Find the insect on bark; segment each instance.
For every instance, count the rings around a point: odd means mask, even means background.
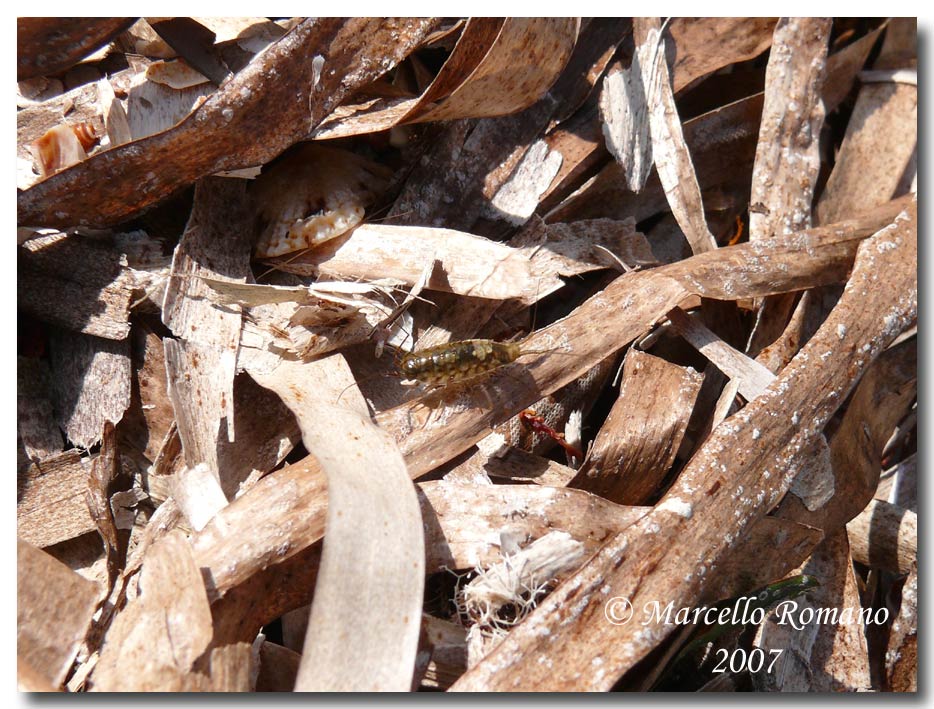
[[[415,352],[405,354],[401,359],[399,365],[400,374],[408,379],[435,386],[443,386],[462,382],[476,377],[513,362],[521,356],[528,354],[546,354],[556,350],[531,350],[523,348],[524,341],[516,342],[501,342],[485,339],[473,339],[447,343]]]

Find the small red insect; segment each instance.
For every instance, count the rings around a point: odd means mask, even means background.
[[[522,424],[528,427],[535,432],[549,436],[563,448],[570,455],[582,461],[584,455],[580,450],[566,441],[564,434],[556,431],[545,423],[543,417],[537,414],[536,410],[530,409],[526,409],[519,413],[519,418]]]

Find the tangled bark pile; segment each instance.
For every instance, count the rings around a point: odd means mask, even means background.
[[[33,690],[652,690],[913,690],[916,685],[916,31],[911,20],[747,19],[305,19],[119,18],[108,20],[20,20],[18,67],[18,671],[21,688]],[[696,610],[741,608],[761,612],[715,625]],[[417,387],[396,372],[401,361],[428,383]]]

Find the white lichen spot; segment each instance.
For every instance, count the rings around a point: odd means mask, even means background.
[[[693,507],[691,503],[677,497],[673,497],[665,500],[656,507],[657,510],[663,510],[672,512],[686,519],[690,519],[693,515]]]
[[[754,440],[758,440],[761,436],[761,432],[759,428],[754,428],[752,434],[753,441]]]
[[[876,249],[877,253],[884,253],[888,251],[892,250],[898,247],[898,240],[894,241],[881,241],[876,244]]]
[[[800,421],[800,414],[798,411],[794,411],[792,415],[791,420],[792,425],[797,426],[799,425]]]

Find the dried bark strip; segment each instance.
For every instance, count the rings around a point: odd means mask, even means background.
[[[869,208],[897,196],[899,187],[917,152],[917,87],[906,84],[867,84],[861,88],[832,172],[817,207],[816,223],[828,223],[851,212],[854,204],[861,209]],[[889,68],[888,52],[884,46],[875,66]],[[885,35],[888,42],[897,23],[890,25]]]
[[[169,388],[188,464],[206,463],[214,476],[222,482],[216,451],[222,419],[226,419],[226,440],[235,441],[233,399],[233,387],[241,330],[241,310],[236,304],[219,311],[207,297],[213,292],[199,277],[243,282],[250,277],[249,250],[252,236],[243,180],[208,178],[197,185],[191,214],[173,258],[170,278],[166,287],[161,320],[181,339],[164,341]],[[195,386],[190,383],[193,373],[199,380]]]
[[[615,505],[583,491],[527,486],[484,486],[433,481],[419,484],[416,489],[425,531],[425,572],[430,574],[452,569],[466,569],[492,564],[501,560],[501,542],[508,537],[539,537],[554,529],[566,531],[592,551],[610,534],[631,524],[649,509]],[[316,586],[321,546],[320,542],[281,562],[258,568],[247,559],[227,559],[242,564],[250,564],[250,578],[230,589],[221,588],[226,595],[212,605],[215,622],[215,644],[252,638],[263,625],[309,602]],[[313,459],[310,464],[299,464],[273,474],[260,483],[282,484],[290,479],[324,478]],[[279,529],[306,522],[305,516],[287,514],[276,518]],[[322,523],[317,537],[322,535],[326,491],[322,485],[319,491],[320,508],[312,513]],[[214,577],[220,587],[224,586],[232,569],[225,569]],[[219,514],[227,518],[244,503],[238,500]],[[251,506],[261,501],[256,497],[246,504]],[[782,523],[788,530],[796,527],[791,523]],[[254,518],[261,511],[253,509]]]
[[[17,22],[17,81],[45,75],[56,74],[69,68],[115,37],[134,23],[134,18],[58,18],[18,17]]]
[[[76,573],[50,555],[21,540],[17,540],[17,649],[18,675],[24,668],[55,689],[61,688],[97,607],[97,585]]]
[[[905,509],[917,512],[917,496],[918,468],[917,453],[914,453],[884,472],[875,493],[875,498],[887,501]]]
[[[216,349],[192,343],[184,343],[165,337],[164,342],[166,368],[169,376],[169,396],[175,413],[178,431],[187,466],[192,467],[204,462],[220,490],[220,473],[217,452],[221,420],[228,421],[218,410],[220,403],[225,404],[222,413],[226,415],[227,403],[223,390],[218,391],[214,358],[218,353]],[[202,391],[209,392],[207,398],[201,396]]]
[[[522,110],[541,97],[553,83],[568,61],[577,39],[580,22],[578,18],[507,18],[499,35],[482,62],[471,74],[468,81],[460,86],[438,106],[417,118],[419,122],[455,119],[465,117],[497,116]],[[523,71],[510,72],[512,78],[504,82],[504,69],[514,68],[517,61],[521,64]]]
[[[826,77],[822,94],[826,114],[832,113],[848,95],[858,74],[864,65],[872,49],[886,25],[884,24],[876,29],[840,50],[828,56],[826,64]]]
[[[770,18],[674,18],[668,27],[675,56],[671,69],[673,90],[676,94],[708,74],[730,64],[747,60],[757,56],[767,49],[770,43],[775,20]],[[558,125],[544,138],[551,149],[562,154],[564,160],[555,179],[543,196],[545,213],[553,208],[558,195],[566,196],[568,187],[589,170],[603,157],[603,145],[596,115],[585,111]]]
[[[782,18],[776,26],[766,74],[766,89],[751,189],[750,202],[756,207],[750,209],[749,238],[753,240],[768,238],[774,234],[786,234],[810,228],[813,193],[820,166],[819,139],[824,120],[824,108],[821,98],[831,21],[827,18]]]
[[[342,356],[337,355],[308,364],[285,361],[270,375],[253,373],[259,383],[277,392],[296,415],[306,447],[317,458],[326,474],[329,500],[327,530],[303,652],[295,687],[297,691],[407,691],[412,685],[424,587],[424,544],[420,509],[402,457],[393,440],[369,421],[363,399],[357,395],[353,410],[331,404],[353,378]],[[380,593],[371,593],[375,582]]]
[[[913,567],[902,589],[901,604],[891,632],[885,659],[885,678],[888,689],[893,691],[916,692],[918,675],[917,650],[917,628],[918,586],[917,569]]]
[[[199,454],[214,462],[217,468],[211,473],[215,478],[220,473],[219,488],[227,498],[231,499],[256,482],[258,477],[272,469],[290,452],[300,435],[293,416],[279,398],[244,375],[238,376],[233,382],[233,421],[223,418],[220,425],[204,433],[205,423],[198,417],[200,400],[195,390],[200,386],[204,391],[211,383],[204,384],[203,361],[210,361],[210,352],[194,359],[181,360],[177,343],[166,339],[166,344],[175,367],[184,373],[181,379],[172,382],[170,390],[179,415],[179,426],[190,426],[192,421],[197,426],[196,435],[189,431],[185,432],[182,439],[188,446],[184,460],[188,466],[197,465]],[[154,472],[161,474],[171,473],[181,468],[171,446],[162,450],[154,465]],[[237,441],[229,442],[224,432],[228,427],[237,429]],[[197,353],[201,350],[189,346],[188,350]]]
[[[869,504],[878,485],[883,447],[897,424],[905,417],[917,395],[917,349],[915,340],[909,340],[887,349],[869,367],[857,386],[831,442],[830,457],[834,477],[833,497],[817,511],[810,511],[790,496],[783,500],[775,515],[823,529],[828,533],[840,528]],[[822,367],[835,355],[831,354],[821,360]]]
[[[639,64],[636,60],[628,70],[619,68],[608,73],[603,82],[599,103],[600,117],[607,148],[623,169],[628,188],[634,192],[640,192],[649,176],[652,166],[652,147],[648,117],[649,106]]]
[[[289,692],[293,689],[301,654],[277,644],[265,640],[260,647],[258,675],[256,681],[255,692]]]
[[[77,235],[55,234],[32,239],[17,249],[17,303],[20,308],[42,320],[73,331],[114,340],[123,340],[130,334],[129,313],[135,281],[122,254],[98,241],[86,239]]]
[[[470,569],[491,564],[502,559],[501,547],[504,539],[517,535],[524,539],[536,539],[554,530],[566,532],[583,543],[589,551],[594,551],[611,535],[628,527],[648,512],[649,508],[621,506],[586,491],[539,486],[517,485],[484,486],[437,481],[420,483],[417,488],[426,528],[427,572],[431,573],[444,569]]]
[[[917,562],[917,514],[882,500],[873,499],[864,510],[846,525],[851,550],[854,560],[871,567],[883,569],[896,574],[908,574]]]
[[[114,506],[114,498],[116,493],[130,489],[133,481],[124,472],[121,466],[115,427],[111,422],[105,422],[100,453],[94,460],[85,485],[85,496],[87,507],[98,532],[103,540],[107,564],[108,584],[111,588],[120,569],[124,569],[129,539],[129,531],[118,526]]]
[[[315,138],[335,138],[384,130],[398,124],[503,115],[524,109],[539,99],[553,83],[565,65],[575,44],[577,20],[562,18],[470,18],[451,54],[429,87],[419,97],[375,102],[374,106],[342,107],[334,118],[325,122],[315,134]],[[505,65],[512,70],[504,76]],[[491,80],[496,82],[495,90],[491,90]]]
[[[674,59],[671,65],[672,85],[676,94],[698,80],[721,68],[757,57],[770,47],[776,18],[758,17],[708,17],[704,18],[675,18],[670,22],[668,31],[674,50]]]
[[[430,660],[422,681],[422,687],[445,689],[453,683],[467,667],[467,646],[466,631],[461,625],[425,614],[423,618],[423,624],[425,643],[430,653]]]
[[[725,554],[718,565],[716,574],[710,577],[698,601],[705,603],[733,597],[768,584],[787,576],[804,563],[814,549],[823,540],[823,533],[817,529],[770,516],[765,516],[757,521],[735,548]]]
[[[768,244],[740,244],[645,272],[633,272],[620,277],[561,321],[541,330],[524,342],[527,349],[556,350],[552,354],[518,362],[490,375],[439,408],[431,394],[378,415],[379,424],[394,434],[402,447],[413,475],[421,474],[454,457],[484,435],[487,430],[578,377],[644,331],[689,295],[728,300],[761,296],[843,281],[861,237],[868,235],[891,218],[893,208],[904,205],[892,203],[886,213],[878,212],[862,220],[799,233],[790,238],[770,240]]]
[[[724,188],[748,182],[748,174],[754,158],[763,98],[761,93],[714,110],[685,122],[683,126],[684,140],[689,147],[699,184],[705,189],[718,184]],[[605,218],[624,219],[632,217],[639,221],[669,208],[666,193],[656,176],[650,177],[644,189],[637,195],[629,190],[621,167],[614,160],[594,178],[548,213],[546,219],[550,222],[574,221],[587,218]]]
[[[251,680],[252,660],[252,648],[250,643],[243,642],[226,645],[212,649],[210,656],[210,674],[212,691],[219,692],[249,692],[253,691]]]
[[[802,445],[820,432],[865,368],[917,314],[915,208],[862,244],[847,289],[831,316],[770,389],[717,429],[654,510],[625,532],[612,538],[582,569],[552,593],[489,657],[467,673],[451,688],[457,690],[606,690],[673,630],[662,623],[611,625],[604,616],[604,604],[616,595],[627,598],[636,609],[653,600],[666,599],[678,608],[694,606],[704,587],[706,574],[785,493],[803,462],[799,455]],[[837,354],[833,367],[813,367],[809,360],[828,350]],[[873,278],[880,270],[889,274],[890,289],[873,289]],[[800,426],[772,413],[788,410],[796,412]],[[552,661],[547,666],[537,661],[544,655]],[[689,549],[676,540],[692,539]],[[595,673],[593,658],[602,658]],[[866,298],[871,288],[877,297]]]
[[[644,235],[635,230],[635,221],[631,219],[619,221],[606,219],[582,220],[570,223],[557,223],[547,224],[538,217],[533,216],[522,230],[513,236],[508,242],[511,247],[525,249],[529,254],[533,270],[539,274],[550,274],[568,277],[615,265],[607,254],[598,247],[604,247],[630,267],[655,265],[655,257]]]
[[[145,324],[137,322],[131,335],[133,364],[133,397],[131,407],[124,417],[121,427],[121,436],[124,441],[128,441],[150,461],[155,461],[165,438],[176,418],[168,395],[168,380],[165,366],[163,340]]]
[[[297,258],[287,259],[276,265],[281,270],[302,275],[321,274],[325,276],[376,280],[390,277],[413,287],[417,283],[425,268],[434,259],[440,260],[440,269],[433,272],[426,286],[430,289],[489,299],[502,299],[533,296],[540,286],[542,298],[562,285],[556,274],[542,282],[543,275],[534,273],[526,255],[507,245],[451,229],[411,226],[363,225],[344,237],[337,238]]]
[[[498,219],[510,217],[489,206],[490,202],[514,172],[516,166],[554,117],[579,104],[582,91],[592,85],[594,67],[605,65],[607,49],[617,43],[613,31],[605,32],[592,21],[583,32],[563,72],[549,92],[534,104],[519,113],[498,118],[457,121],[443,124],[442,133],[412,172],[393,207],[393,223],[439,226],[472,231],[482,216]]]
[[[614,502],[627,505],[646,504],[656,491],[675,459],[704,377],[689,368],[684,368],[648,354],[632,349],[626,355],[620,393],[591,447],[585,463],[569,486],[588,490]]]
[[[649,111],[649,121],[655,166],[673,212],[695,254],[717,249],[716,241],[706,225],[699,183],[684,138],[683,128],[676,109],[665,52],[665,43],[661,36],[661,27],[658,19],[635,18],[634,23],[634,36],[637,47],[637,55]]]
[[[75,224],[105,226],[118,223],[202,177],[222,171],[263,164],[305,136],[351,92],[381,75],[412,51],[436,24],[436,20],[332,19],[307,19],[257,57],[174,129],[100,153],[18,194],[18,219],[21,224],[67,227]],[[314,57],[323,57],[325,64],[313,72]],[[212,140],[204,140],[204,126],[211,126]],[[308,81],[317,74],[318,82]]]
[[[367,96],[358,104],[343,104],[313,132],[313,137],[317,139],[330,139],[370,133],[388,129],[404,121],[407,116],[414,116],[424,111],[431,102],[442,99],[465,81],[481,62],[500,33],[504,22],[504,18],[470,18],[466,22],[455,46],[431,83],[420,96],[371,100]]]
[[[550,529],[564,529],[594,550],[607,533],[626,528],[649,509],[613,505],[583,491],[547,489],[542,493],[529,486],[484,486],[434,481],[418,484],[419,498],[426,531],[426,573],[432,573],[455,567],[468,568],[496,563],[501,557],[499,528],[517,524],[515,513],[518,505],[529,514],[531,528],[520,533],[543,534]],[[263,625],[310,602],[317,577],[321,544],[316,543],[282,561],[267,556],[258,566],[248,558],[221,556],[205,574],[217,580],[218,589],[226,595],[211,606],[215,621],[215,642],[225,643],[253,638]],[[766,517],[750,530],[746,542],[724,561],[723,570],[707,590],[705,600],[714,600],[739,594],[772,581],[801,563],[822,537],[818,530],[783,520]],[[322,537],[326,492],[316,460],[310,459],[275,473],[258,484],[270,486],[244,505],[237,500],[219,514],[230,521],[232,510],[247,515],[251,509],[253,520],[267,508],[259,506],[273,497],[278,485],[307,480],[318,481],[318,505],[309,516],[287,512],[279,520],[279,529],[292,522],[319,524],[318,538]],[[227,550],[244,539],[243,522],[235,521],[240,527],[231,530]],[[234,572],[251,574],[231,589],[228,584]],[[230,560],[246,567],[219,569],[217,564]],[[490,533],[479,537],[473,528],[490,529]],[[475,504],[465,509],[459,500],[473,500]],[[750,558],[757,559],[753,569],[749,564]],[[212,541],[203,548],[210,553]],[[281,532],[275,540],[281,544]]]
[[[677,331],[693,346],[706,357],[724,374],[736,383],[738,392],[749,401],[762,394],[775,379],[775,375],[762,365],[732,347],[703,325],[679,308],[674,308],[667,315]]]

